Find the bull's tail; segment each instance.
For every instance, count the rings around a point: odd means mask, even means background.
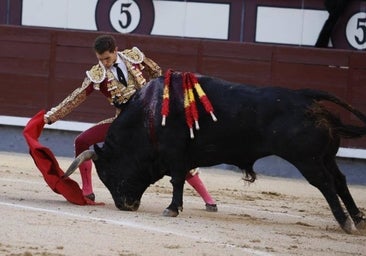
[[[300,90],[302,94],[316,101],[326,101],[331,102],[342,107],[347,110],[353,114],[361,121],[365,124],[365,126],[360,126],[344,124],[337,118],[329,112],[326,115],[328,116],[328,120],[331,120],[334,125],[334,129],[336,129],[338,134],[343,137],[350,138],[357,138],[366,135],[366,119],[366,115],[357,109],[350,105],[333,95],[329,93],[322,91],[308,89]]]

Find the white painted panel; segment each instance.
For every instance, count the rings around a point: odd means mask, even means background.
[[[154,0],[155,15],[155,19],[153,28],[151,34],[158,35],[193,37],[205,38],[224,39],[228,39],[229,24],[230,6],[227,4],[205,3],[189,2],[182,2],[170,1]]]
[[[184,36],[184,21],[186,14],[186,3],[182,2],[176,2],[172,3],[171,1],[154,1],[155,15],[154,25],[151,32],[152,35],[180,36]]]
[[[95,15],[95,11],[97,0],[80,0],[76,1],[72,0],[23,0],[22,11],[22,25],[37,26],[59,28],[85,29],[88,30],[96,30]]]
[[[69,0],[68,9],[68,16],[67,14],[68,19],[67,24],[68,22],[68,28],[78,29],[93,30],[97,30],[96,22],[95,17],[96,7],[98,0]]]
[[[185,21],[185,36],[192,37],[208,38],[223,39],[228,39],[229,18],[230,12],[230,6],[227,4],[191,3],[187,3],[187,13]]]
[[[303,34],[301,45],[315,45],[316,42],[323,25],[327,19],[329,15],[328,12],[324,11],[316,10],[305,10],[304,13]]]
[[[309,10],[290,8],[264,7],[258,7],[256,30],[256,42],[277,43],[300,45],[314,45],[324,23],[328,16],[327,11]]]
[[[67,4],[68,0],[23,0],[22,11],[22,25],[43,26],[61,28],[67,28]]]

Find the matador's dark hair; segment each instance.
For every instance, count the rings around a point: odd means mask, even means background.
[[[112,52],[115,50],[116,46],[116,41],[114,37],[110,35],[101,35],[97,37],[94,42],[94,50],[99,54],[101,54],[105,52],[106,51]]]

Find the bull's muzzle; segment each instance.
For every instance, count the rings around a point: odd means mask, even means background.
[[[125,199],[120,202],[115,202],[116,207],[121,210],[126,211],[137,211],[140,205],[140,201],[138,200],[136,200],[130,203]]]

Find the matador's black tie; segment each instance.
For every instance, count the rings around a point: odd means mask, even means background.
[[[127,87],[127,82],[125,77],[121,69],[119,68],[118,63],[116,63],[112,65],[116,68],[117,72],[118,79],[121,83]]]

